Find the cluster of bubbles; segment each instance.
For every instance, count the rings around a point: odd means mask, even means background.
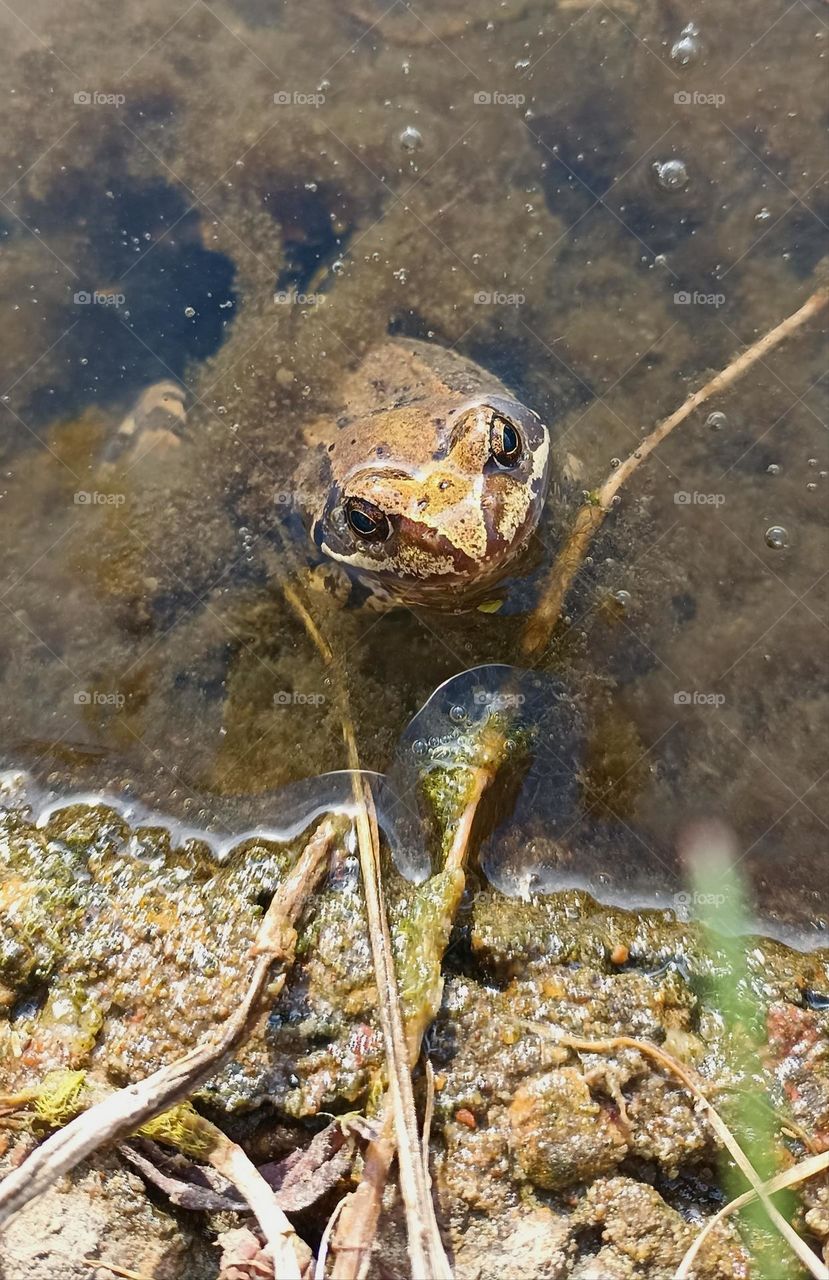
[[[693,23],[689,23],[682,30],[679,37],[671,47],[671,59],[680,66],[687,66],[697,61],[701,52],[701,46],[698,29]]]
[[[550,687],[551,682],[535,672],[523,671],[505,664],[490,664],[466,671],[439,686],[410,723],[400,740],[398,758],[404,770],[413,768],[420,774],[436,768],[472,768],[479,765],[486,754],[485,735],[488,728],[498,726],[499,750],[509,754],[516,752],[528,733],[532,737],[546,709],[559,691]]]

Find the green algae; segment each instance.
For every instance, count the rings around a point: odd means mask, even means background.
[[[184,1102],[163,1112],[141,1126],[137,1132],[142,1136],[162,1142],[195,1159],[205,1159],[215,1147],[215,1134],[210,1127],[206,1126],[204,1119],[191,1104]]]
[[[30,1107],[35,1118],[51,1130],[63,1127],[93,1104],[102,1101],[108,1093],[88,1072],[79,1070],[54,1070],[47,1073],[40,1083],[26,1093],[18,1095],[16,1102]],[[215,1134],[190,1102],[183,1102],[168,1109],[141,1125],[135,1133],[162,1142],[195,1159],[204,1159],[215,1146]]]
[[[82,1099],[86,1077],[86,1071],[54,1071],[48,1073],[34,1093],[33,1102],[36,1115],[51,1128],[62,1127],[77,1115],[84,1107]]]

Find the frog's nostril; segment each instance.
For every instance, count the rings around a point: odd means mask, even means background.
[[[438,489],[441,491],[445,491],[450,486],[450,482],[448,479],[444,479],[438,482]]]

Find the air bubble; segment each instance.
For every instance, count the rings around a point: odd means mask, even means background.
[[[766,544],[771,548],[777,550],[787,547],[788,543],[788,535],[786,530],[781,526],[771,526],[766,530],[765,537]]]
[[[399,142],[403,149],[409,151],[414,151],[419,149],[423,144],[423,137],[419,130],[413,126],[408,126],[399,134]]]
[[[193,318],[196,314],[195,308],[191,306],[187,306],[184,310],[184,315],[188,318]]]
[[[771,463],[767,468],[767,473],[771,475],[777,475],[781,473],[781,468],[779,464]]]
[[[674,191],[683,189],[689,183],[689,175],[687,167],[683,160],[677,158],[668,160],[655,162],[653,168],[658,185],[664,190]]]
[[[449,718],[456,723],[461,723],[465,721],[467,716],[465,708],[461,705],[454,705],[449,712]]]
[[[727,425],[728,420],[725,414],[719,411],[710,413],[706,420],[706,425],[712,430],[723,430]]]

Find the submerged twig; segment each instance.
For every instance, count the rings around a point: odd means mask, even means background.
[[[371,792],[361,779],[359,755],[344,672],[338,669],[338,701],[349,766],[352,772],[356,813],[355,821],[370,942],[389,1080],[387,1104],[381,1133],[367,1147],[360,1186],[343,1203],[335,1243],[334,1280],[355,1280],[367,1270],[384,1188],[396,1149],[399,1157],[400,1183],[406,1213],[409,1256],[414,1277],[428,1275],[436,1280],[451,1280],[451,1270],[441,1241],[428,1184],[421,1161],[411,1071],[388,922],[381,880],[379,835]],[[334,650],[297,593],[287,585],[283,587],[286,600],[298,616],[327,668],[337,667]],[[325,1256],[316,1274],[324,1274]]]
[[[727,390],[775,347],[795,332],[829,303],[829,289],[822,287],[815,291],[803,305],[744,351],[696,392],[691,393],[678,409],[661,421],[604,483],[593,500],[586,503],[578,510],[570,534],[552,566],[537,607],[527,623],[522,640],[522,652],[529,657],[536,656],[545,646],[559,618],[565,597],[582,565],[593,536],[604,521],[620,489],[637,468],[674,429],[710,398]]]
[[[591,1040],[564,1034],[551,1033],[544,1025],[521,1019],[523,1025],[537,1032],[546,1031],[556,1043],[580,1052],[605,1054],[615,1052],[622,1048],[632,1049],[652,1058],[678,1078],[692,1094],[700,1108],[705,1111],[710,1125],[752,1188],[753,1193],[760,1201],[769,1219],[801,1262],[816,1280],[829,1280],[829,1270],[794,1230],[772,1202],[764,1184],[735,1137],[706,1096],[694,1072],[663,1049],[649,1041],[623,1035],[601,1040]]]
[[[0,1226],[6,1223],[27,1204],[85,1158],[104,1145],[128,1135],[187,1096],[219,1070],[249,1034],[258,1017],[262,996],[268,984],[274,962],[280,961],[284,967],[269,990],[271,998],[280,992],[293,959],[298,917],[325,870],[329,848],[337,827],[330,818],[319,826],[294,867],[276,891],[259,930],[253,953],[258,956],[247,992],[217,1036],[139,1082],[107,1096],[53,1134],[0,1184]],[[280,1275],[300,1277],[293,1249],[282,1259]],[[286,1232],[294,1230],[285,1218]]]

